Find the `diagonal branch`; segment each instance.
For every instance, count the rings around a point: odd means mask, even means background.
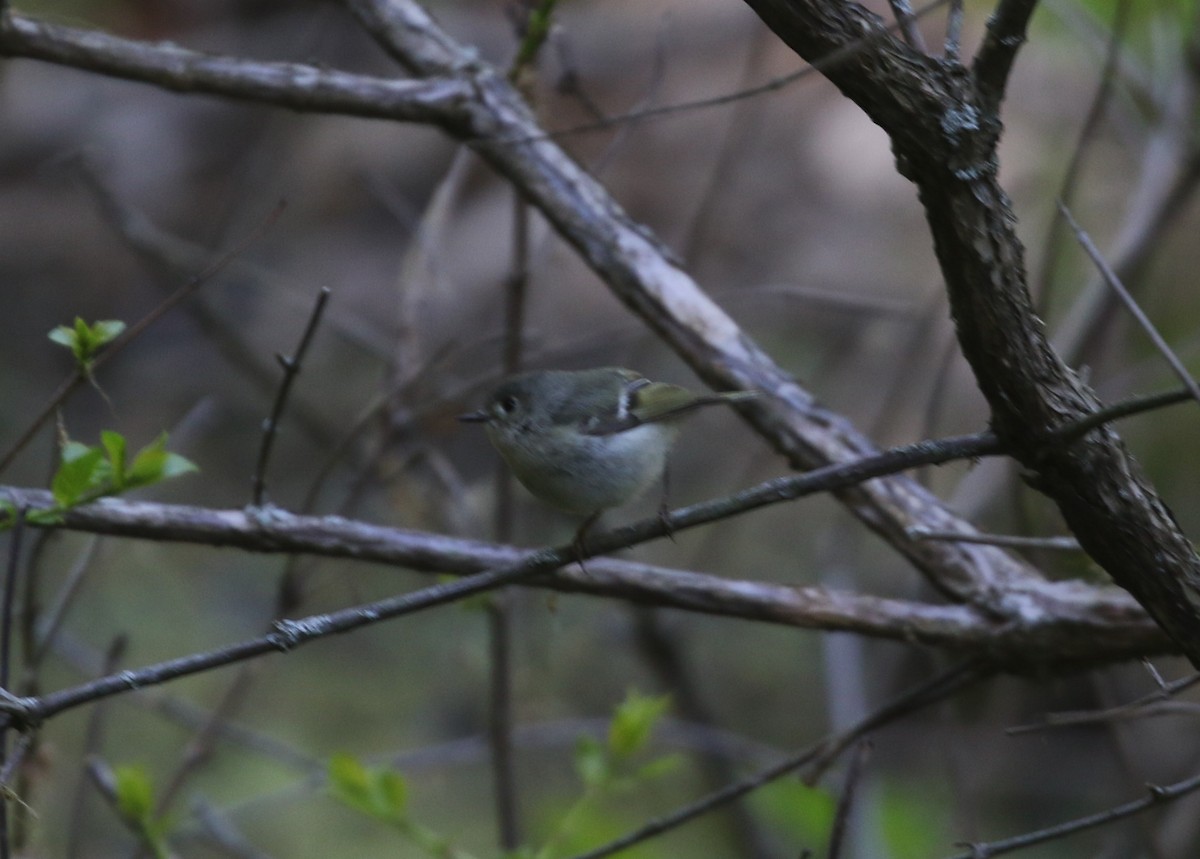
[[[988,113],[997,113],[1004,96],[1011,69],[1020,48],[1025,42],[1028,23],[1037,5],[1037,0],[1000,0],[988,21],[986,34],[973,63],[973,73],[980,98],[981,107]]]
[[[472,50],[454,43],[413,0],[345,0],[371,34],[409,68],[424,76],[470,75],[478,98],[462,105],[462,121],[453,126],[494,169],[515,184],[623,302],[633,310],[701,376],[718,388],[754,388],[767,394],[742,413],[757,431],[798,470],[851,461],[876,453],[873,443],[841,416],[823,408],[680,269],[669,252],[641,225],[632,220],[599,184],[544,135],[517,92],[496,71],[479,62]],[[890,477],[838,492],[837,498],[925,574],[938,590],[965,601],[998,594],[999,611],[1020,613],[1017,604],[1005,604],[1003,593],[1037,573],[1024,563],[994,547],[941,544],[913,539],[909,530],[914,525],[953,530],[972,529],[919,484],[904,477]],[[864,12],[857,35],[899,45],[881,20]],[[836,67],[858,62],[864,51],[850,50],[845,42],[828,48],[846,50]],[[934,62],[905,48],[908,61],[923,65]]]
[[[1100,400],[1063,362],[1050,345],[1027,288],[1023,249],[1015,230],[1016,217],[997,178],[1000,96],[1033,3],[1029,0],[1000,0],[993,46],[981,53],[974,76],[955,64],[925,68],[913,62],[910,49],[893,39],[880,39],[825,74],[890,135],[901,171],[917,185],[947,290],[961,348],[992,411],[992,426],[1027,471],[1029,482],[1054,500],[1086,552],[1140,601],[1196,665],[1200,665],[1200,558],[1117,435],[1108,426],[1067,444],[1045,445],[1045,433],[1097,410]],[[776,32],[810,62],[858,35],[850,28],[866,14],[855,4],[809,0],[746,0]]]
[[[381,79],[302,64],[255,61],[194,51],[168,43],[147,43],[40,21],[12,13],[0,17],[0,56],[30,58],[145,83],[176,92],[205,94],[266,103],[299,111],[332,113],[438,124],[445,120],[451,105],[469,96],[464,81],[448,79],[402,80]]]
[[[620,208],[608,193],[546,136],[519,95],[502,74],[440,30],[424,10],[412,0],[346,0],[370,32],[423,81],[389,81],[294,64],[262,63],[210,56],[169,45],[152,45],[41,23],[16,15],[0,20],[0,53],[38,58],[150,83],[167,89],[260,100],[290,108],[434,123],[471,145],[496,171],[510,180],[626,304],[639,315],[704,378],[718,388],[750,387],[767,394],[744,413],[760,434],[798,470],[854,461],[876,453],[875,445],[843,417],[825,410],[762,350],[673,261],[670,252]],[[914,539],[914,526],[939,531],[973,529],[916,482],[898,475],[839,490],[837,498],[902,554],[940,590],[958,600],[983,602],[1003,614],[1018,616],[1022,607],[1003,595],[1038,574],[1024,562],[995,547]],[[924,69],[934,62],[899,44],[880,20],[863,12],[858,35],[906,50],[897,68]],[[856,49],[850,40],[825,40],[830,50],[842,49],[834,68],[860,63],[870,50]]]

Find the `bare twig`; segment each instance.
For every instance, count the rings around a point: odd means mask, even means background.
[[[889,4],[895,17],[898,29],[906,43],[916,51],[923,54],[928,52],[922,35],[916,24],[917,18],[908,0],[889,0]]]
[[[95,199],[97,208],[132,253],[157,275],[156,282],[168,285],[188,275],[212,256],[210,251],[199,244],[182,238],[159,227],[142,211],[123,199],[111,188],[88,158],[81,156],[71,162],[79,179]],[[277,364],[262,351],[261,344],[235,327],[222,306],[200,293],[199,300],[186,303],[184,310],[220,355],[258,390],[270,394],[278,389]],[[324,316],[324,326],[343,342],[371,357],[384,354],[385,343],[391,342],[391,334],[366,326],[357,318],[353,326],[330,309]],[[294,400],[289,408],[291,419],[321,448],[329,447],[336,441],[329,417],[302,400]],[[267,269],[240,258],[229,267],[230,276],[248,279],[247,290],[258,290],[277,280]],[[275,298],[289,310],[299,305],[300,293],[277,289]],[[305,295],[303,308],[308,312],[310,303]]]
[[[12,532],[10,536],[0,612],[0,688],[10,689],[13,625],[15,621],[13,611],[16,592],[20,558],[28,511],[26,506],[18,505],[14,513]],[[0,763],[2,763],[4,743],[2,731],[0,734]]]
[[[84,854],[83,835],[83,817],[88,794],[88,778],[85,770],[80,775],[71,798],[70,824],[66,855],[70,859]],[[108,712],[108,708],[102,705],[91,709],[88,714],[83,743],[83,760],[97,753],[100,749],[103,733],[105,716]],[[112,673],[120,663],[128,643],[127,637],[121,635],[114,638],[108,646],[100,672],[101,675]]]
[[[82,582],[95,557],[101,541],[98,537],[93,536],[69,570],[51,606],[36,622],[36,634],[31,652],[27,657],[27,662],[35,667],[42,661],[55,637]]]
[[[493,789],[501,847],[508,851],[515,850],[522,841],[512,742],[513,719],[512,706],[512,623],[513,601],[511,592],[500,591],[489,603],[488,610],[490,678],[489,683],[488,737],[492,753]],[[530,209],[518,193],[513,196],[512,264],[505,290],[504,308],[505,320],[502,364],[505,376],[518,372],[522,362],[527,291],[529,282]],[[499,542],[511,542],[513,534],[514,499],[511,473],[506,467],[499,467],[495,477],[496,492],[493,523],[493,532]],[[537,9],[548,16],[552,7],[542,3]],[[513,76],[521,73],[518,64],[514,61]],[[538,13],[531,9],[530,16]]]
[[[1006,733],[1010,735],[1026,734],[1061,727],[1074,726],[1134,718],[1142,714],[1153,715],[1163,715],[1183,711],[1175,710],[1150,710],[1157,705],[1167,704],[1169,698],[1197,684],[1200,680],[1200,674],[1191,674],[1178,680],[1163,684],[1153,692],[1133,701],[1113,707],[1093,711],[1081,712],[1049,713],[1042,723],[1017,726],[1007,729]],[[1194,714],[1194,709],[1189,708],[1188,715]]]
[[[230,685],[224,691],[217,705],[209,714],[194,736],[187,743],[180,762],[170,776],[157,799],[155,815],[160,821],[166,817],[192,774],[198,771],[213,753],[216,740],[220,737],[223,727],[250,691],[250,685],[255,675],[250,669],[253,663],[242,666]]]
[[[1120,299],[1130,314],[1150,339],[1153,344],[1196,401],[1200,404],[1200,387],[1179,358],[1170,347],[1105,260],[1087,233],[1081,228],[1065,205],[1060,201],[1058,210],[1072,229],[1081,246],[1095,265],[1107,284]]]
[[[300,370],[305,355],[310,344],[330,295],[328,287],[322,287],[314,305],[306,327],[294,354],[290,358],[277,353],[277,359],[284,372],[270,415],[263,428],[263,436],[252,482],[252,505],[262,506],[264,499],[267,466],[279,423],[293,383]]]
[[[500,142],[511,144],[520,144],[546,140],[558,140],[577,135],[630,125],[647,120],[723,106],[781,90],[809,76],[820,74],[857,53],[869,45],[869,40],[900,29],[901,25],[899,20],[887,26],[877,35],[865,38],[863,42],[835,52],[794,72],[774,78],[756,86],[746,87],[722,95],[633,110],[564,128],[502,138]],[[933,0],[910,13],[913,22],[934,11],[952,0]]]
[[[1072,203],[1077,182],[1087,154],[1090,150],[1113,93],[1121,47],[1129,17],[1130,0],[1119,0],[1115,7],[1114,18],[1097,87],[1080,130],[1059,190],[1058,199],[1067,205]],[[1058,237],[1063,218],[1058,209],[1047,227],[1039,273],[1030,286],[1036,301],[1046,296],[1058,254]]]
[[[859,744],[855,753],[851,758],[835,814],[830,836],[827,854],[828,859],[839,859],[847,826],[862,772],[871,752],[871,742],[863,740]]]
[[[948,61],[956,63],[960,61],[961,43],[961,36],[964,14],[964,7],[963,0],[950,0],[947,16],[946,32],[943,50],[944,58]]]
[[[0,20],[0,55],[36,59],[149,84],[180,93],[201,93],[272,104],[307,112],[331,112],[404,121],[440,123],[447,118],[447,110],[471,98],[470,88],[461,80],[439,79],[422,80],[374,78],[305,64],[252,61],[189,50],[169,43],[149,43],[125,39],[90,30],[62,26],[11,13]]]
[[[1060,824],[1006,839],[983,843],[970,843],[968,852],[956,855],[953,859],[987,859],[1066,837],[1085,830],[1099,827],[1142,812],[1158,805],[1178,799],[1200,789],[1200,774],[1164,787],[1148,783],[1146,797],[1119,805],[1102,812],[1077,818]]]
[[[1037,0],[1000,0],[988,20],[986,35],[975,58],[972,69],[984,110],[990,113],[997,113],[1003,100],[1012,65],[1020,48],[1024,44],[1029,19],[1037,6]]]
[[[964,535],[956,532],[934,531],[915,527],[912,531],[913,536],[918,539],[955,541],[978,544],[1002,546],[1012,548],[1021,548],[1080,552],[1081,548],[1076,540],[1070,537],[1031,537],[1015,535],[979,534]]]
[[[27,511],[23,505],[17,507],[12,532],[10,536],[3,588],[2,602],[0,606],[0,688],[8,690],[10,686],[13,626],[15,621],[13,611]],[[8,802],[0,800],[0,859],[10,859],[12,849]],[[0,767],[7,768],[9,734],[8,725],[0,725]]]

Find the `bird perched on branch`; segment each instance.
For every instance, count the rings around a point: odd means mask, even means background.
[[[482,409],[460,416],[461,421],[484,423],[489,438],[521,483],[536,497],[558,509],[587,516],[576,537],[578,545],[587,527],[605,510],[625,504],[639,496],[664,475],[667,455],[678,434],[680,420],[703,406],[740,402],[757,396],[757,392],[696,393],[676,385],[651,381],[628,369],[607,367],[580,371],[533,371],[512,376],[498,386]]]

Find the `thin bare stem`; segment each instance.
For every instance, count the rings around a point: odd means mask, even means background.
[[[1060,212],[1074,232],[1078,242],[1093,262],[1105,281],[1122,302],[1130,314],[1143,330],[1194,399],[1200,404],[1200,387],[1179,358],[1170,347],[1106,261],[1087,233],[1076,221],[1067,207],[1061,201],[1058,206]]]
[[[1078,552],[1082,550],[1077,540],[1070,537],[1031,537],[1015,535],[979,534],[964,534],[951,531],[937,531],[921,528],[912,528],[909,533],[916,539],[949,541],[1015,548]]]
[[[22,505],[15,510],[4,581],[2,603],[0,607],[0,688],[9,689],[10,685],[12,651],[13,613],[20,559],[27,514],[27,508]],[[0,741],[0,763],[2,763],[4,742]]]
[[[821,74],[870,46],[871,42],[899,29],[899,22],[893,22],[880,30],[874,32],[857,43],[831,53],[827,56],[794,72],[774,78],[762,84],[721,95],[635,110],[560,129],[551,130],[538,134],[504,138],[496,142],[517,145],[543,140],[558,140],[568,137],[632,124],[646,120],[718,107],[781,90],[809,76]],[[912,21],[917,20],[953,0],[933,0],[912,12]]]
[[[71,803],[69,836],[65,856],[69,859],[84,855],[84,814],[88,793],[88,777],[85,770],[80,775],[72,794]],[[83,759],[86,760],[97,753],[101,747],[108,708],[102,705],[93,708],[89,712],[83,738]],[[116,670],[124,655],[128,642],[127,636],[119,635],[111,641],[106,651],[100,673],[102,675],[109,674]]]
[[[1181,798],[1200,789],[1200,775],[1196,775],[1167,786],[1148,784],[1146,797],[1119,805],[1102,812],[1084,816],[1053,826],[1005,839],[991,842],[966,844],[970,848],[967,852],[957,855],[952,859],[986,859],[1056,840],[1090,829],[1107,825],[1115,821],[1138,814],[1158,805]]]
[[[322,287],[319,293],[300,341],[293,356],[287,357],[280,354],[276,356],[284,372],[270,416],[264,425],[263,435],[252,483],[252,505],[262,507],[266,485],[266,471],[280,420],[293,384],[300,371],[304,357],[309,347],[331,293],[327,287]]]
[[[512,624],[513,594],[502,590],[490,601],[488,610],[490,678],[489,685],[488,737],[492,755],[493,788],[500,845],[505,850],[514,851],[522,840],[512,742],[513,719],[512,706]],[[529,280],[530,210],[518,193],[513,196],[512,267],[506,284],[503,368],[506,375],[518,372],[522,362],[527,289]],[[509,469],[500,467],[495,476],[496,496],[492,532],[500,542],[512,542],[514,510],[513,483]],[[544,3],[530,13],[531,17],[542,11],[548,16],[553,6]],[[521,73],[514,63],[513,75]]]
[[[964,7],[963,0],[950,0],[947,18],[946,33],[943,51],[944,58],[951,62],[959,62],[961,54],[961,36],[964,14]]]
[[[15,519],[10,539],[3,589],[2,606],[0,610],[0,688],[9,689],[12,656],[13,610],[27,510],[21,505],[15,512]],[[0,859],[10,859],[12,848],[9,815],[9,803],[0,799]],[[8,758],[9,726],[0,725],[0,768],[7,769]]]
[[[1130,0],[1119,0],[1115,9],[1114,18],[1098,86],[1089,107],[1063,178],[1058,197],[1067,205],[1071,204],[1081,171],[1115,88],[1117,66],[1120,56],[1120,49],[1129,17]],[[1035,300],[1041,300],[1047,293],[1058,256],[1059,234],[1063,219],[1057,209],[1047,228],[1038,275],[1032,282],[1031,287]]]
[[[917,19],[908,0],[889,0],[889,4],[895,17],[898,29],[904,40],[911,48],[923,54],[928,52],[922,35],[916,24]]]
[[[438,123],[473,93],[464,82],[441,79],[420,80],[377,78],[307,64],[256,61],[196,51],[163,42],[155,43],[126,39],[87,29],[68,27],[11,13],[0,19],[0,51],[7,57],[24,57],[77,68],[108,76],[146,83],[174,92],[215,95],[309,112],[329,112],[406,121]]]
[[[1012,65],[1020,48],[1026,40],[1028,22],[1037,6],[1037,0],[1000,0],[988,20],[986,35],[975,58],[972,68],[984,110],[989,113],[997,113],[1004,96]]]
[[[870,741],[860,742],[848,768],[842,792],[838,803],[830,836],[827,859],[840,859],[845,833],[862,773],[871,751]]]
[[[1161,683],[1161,678],[1155,678],[1161,684],[1155,691],[1130,702],[1101,710],[1081,712],[1048,713],[1041,723],[1017,726],[1007,729],[1006,733],[1013,736],[1043,731],[1055,728],[1076,726],[1132,718],[1154,706],[1165,703],[1171,697],[1197,684],[1200,680],[1200,673],[1189,675],[1169,683]]]

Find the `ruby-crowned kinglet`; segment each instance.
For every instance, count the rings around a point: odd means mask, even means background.
[[[698,394],[673,384],[653,382],[628,369],[610,367],[579,371],[535,371],[509,377],[494,391],[484,409],[460,416],[460,421],[485,423],[488,436],[521,483],[536,497],[562,510],[592,516],[637,498],[664,474],[667,454],[677,435],[679,420],[701,406],[739,401],[757,396],[753,391]]]

